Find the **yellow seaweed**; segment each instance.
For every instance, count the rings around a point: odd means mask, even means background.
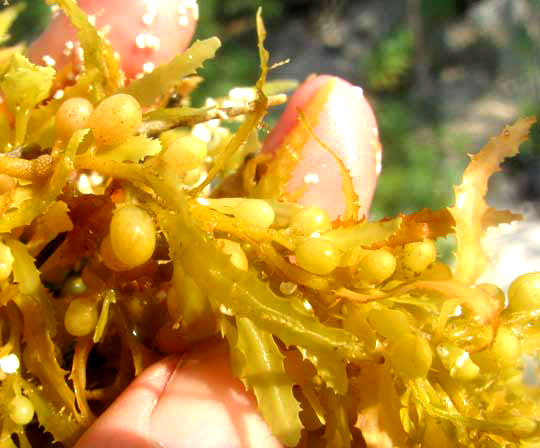
[[[456,234],[458,245],[456,256],[456,268],[455,279],[465,283],[472,283],[481,275],[488,263],[487,257],[480,243],[484,235],[483,220],[488,211],[488,207],[484,199],[487,191],[489,177],[500,169],[500,165],[506,158],[517,154],[520,144],[527,139],[530,128],[535,121],[533,117],[519,119],[514,125],[505,128],[499,136],[492,138],[489,142],[479,153],[472,156],[471,161],[464,173],[462,183],[454,189],[455,193],[455,205],[449,209],[456,223]]]

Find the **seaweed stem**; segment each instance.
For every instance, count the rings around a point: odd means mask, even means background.
[[[155,136],[167,130],[179,127],[189,127],[199,123],[207,122],[213,119],[228,119],[242,115],[246,115],[254,112],[257,106],[257,101],[253,101],[244,105],[231,107],[206,109],[197,114],[179,118],[175,121],[153,120],[144,122],[139,129],[139,134],[145,134],[149,136]],[[279,106],[287,101],[287,94],[279,94],[268,97],[268,107]]]

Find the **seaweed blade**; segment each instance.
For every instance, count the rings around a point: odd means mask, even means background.
[[[500,170],[500,165],[506,158],[518,154],[520,144],[528,138],[530,128],[535,121],[535,117],[521,118],[513,126],[507,126],[500,135],[491,139],[478,154],[471,156],[471,161],[463,176],[462,183],[454,188],[455,196],[455,205],[449,209],[454,219],[458,246],[457,250],[455,279],[464,283],[473,283],[482,273],[488,264],[488,259],[482,247],[481,240],[484,235],[483,219],[489,209],[484,199],[488,188],[488,181],[491,175]]]
[[[256,397],[259,409],[264,419],[268,423],[276,437],[287,446],[296,446],[300,439],[301,431],[303,426],[299,418],[300,406],[293,394],[293,382],[286,372],[283,361],[283,356],[271,334],[259,329],[249,318],[236,318],[236,331],[229,325],[222,326],[230,346],[232,367],[235,374],[243,381],[245,386],[252,389]]]
[[[182,54],[175,57],[172,61],[167,64],[160,66],[150,73],[137,80],[132,81],[129,86],[121,90],[124,93],[130,94],[136,98],[143,107],[152,105],[163,95],[168,92],[171,88],[183,78],[196,72],[206,60],[213,58],[221,43],[217,37],[214,37],[200,41],[197,41],[187,50]]]

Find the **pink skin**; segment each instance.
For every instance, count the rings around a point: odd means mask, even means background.
[[[150,62],[156,66],[169,61],[177,54],[183,52],[190,44],[196,25],[193,9],[188,8],[184,11],[180,5],[190,4],[184,0],[169,0],[165,1],[145,0],[116,1],[110,0],[79,0],[78,4],[87,13],[95,16],[98,29],[110,28],[106,34],[114,49],[121,55],[122,67],[128,78],[132,78],[143,71],[143,64]],[[56,67],[62,67],[75,60],[75,52],[68,56],[64,54],[66,41],[77,41],[75,28],[70,24],[64,14],[60,13],[55,17],[43,35],[30,46],[28,53],[30,60],[37,64],[44,64],[43,57],[47,55],[56,60]],[[140,35],[149,35],[157,38],[158,48],[147,47],[142,49],[136,45],[136,38]],[[155,10],[148,6],[152,3],[158,5]],[[143,18],[150,23],[145,25]]]
[[[360,217],[367,216],[371,203],[380,167],[382,153],[375,116],[361,89],[337,77],[326,75],[316,76],[312,75],[298,89],[292,97],[279,123],[269,135],[264,144],[264,150],[271,152],[278,150],[288,133],[305,126],[297,120],[298,110],[305,110],[320,89],[331,86],[325,103],[318,115],[318,123],[312,123],[315,134],[339,156],[351,174],[355,190],[359,200]],[[340,168],[334,157],[313,138],[309,138],[302,150],[302,156],[295,169],[287,186],[290,194],[302,188],[306,190],[298,202],[304,205],[317,205],[326,210],[333,220],[340,217],[345,210],[345,198],[342,192],[342,177]]]
[[[228,362],[227,347],[222,343],[197,347],[183,357],[172,356],[159,361],[140,375],[90,428],[77,443],[76,448],[105,447],[164,448],[197,447],[203,448],[280,447],[280,443],[274,438],[258,413],[253,395],[245,391],[241,382],[233,377]],[[297,109],[307,107],[315,94],[329,82],[333,83],[315,129],[316,134],[339,154],[351,172],[363,212],[367,214],[378,175],[377,165],[380,160],[380,146],[376,131],[376,122],[368,102],[350,84],[338,78],[324,75],[309,78],[296,92],[280,121],[265,143],[264,151],[279,151],[279,146],[287,134],[295,131]],[[184,29],[177,26],[177,0],[162,0],[151,32],[169,37],[163,41],[159,52],[146,52],[135,47],[133,42],[136,34],[148,29],[141,20],[146,2],[139,0],[130,1],[128,8],[123,0],[79,0],[81,7],[93,14],[106,7],[106,14],[98,18],[98,26],[107,23],[112,25],[110,40],[121,56],[124,68],[130,78],[139,72],[143,62],[153,61],[156,65],[169,59],[187,47],[196,24],[192,19]],[[341,175],[334,160],[311,139],[303,149],[302,158],[289,182],[289,190],[293,191],[301,185],[306,174],[317,174],[322,181],[312,186],[299,201],[305,205],[314,204],[322,206],[336,219],[343,211],[345,201],[341,188]],[[29,54],[35,62],[47,53],[57,60],[59,67],[70,61],[62,56],[65,40],[72,38],[72,30],[60,16],[30,49]]]
[[[112,447],[153,448],[157,446],[169,448],[238,448],[243,447],[276,448],[282,445],[274,438],[258,413],[255,401],[251,394],[246,393],[241,382],[233,377],[228,366],[227,348],[222,344],[200,347],[190,355],[180,358],[176,356],[168,357],[150,367],[137,378],[80,439],[75,448]]]

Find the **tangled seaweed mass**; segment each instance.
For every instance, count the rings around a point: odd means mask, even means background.
[[[261,74],[254,88],[243,89],[244,100],[231,104],[231,98],[216,99],[205,108],[191,108],[188,97],[200,80],[193,74],[221,46],[217,37],[200,41],[168,63],[124,86],[124,76],[112,49],[73,0],[58,2],[77,29],[85,62],[74,79],[49,67],[36,67],[17,51],[2,60],[0,82],[6,109],[0,116],[0,203],[3,211],[0,217],[0,447],[30,447],[29,428],[49,434],[65,446],[71,446],[96,417],[160,353],[187,350],[200,340],[224,338],[228,345],[234,373],[256,397],[261,414],[277,438],[286,446],[295,447],[302,440],[309,446],[348,447],[379,438],[398,446],[540,447],[539,389],[523,381],[523,356],[537,357],[540,340],[540,273],[525,274],[514,281],[507,296],[496,285],[474,284],[488,262],[480,242],[487,228],[521,218],[510,212],[491,209],[484,200],[489,177],[505,158],[516,154],[535,119],[524,117],[492,139],[471,161],[455,194],[455,206],[373,221],[362,218],[348,171],[342,166],[345,213],[333,222],[323,210],[295,204],[284,185],[298,158],[293,142],[276,165],[260,148],[257,131],[269,107],[284,101],[280,82],[267,83],[268,62],[262,19],[257,17]],[[454,270],[437,259],[435,241],[452,233],[458,237]],[[303,131],[333,155],[333,150],[315,135],[312,116],[300,116]],[[222,124],[235,120],[239,123],[235,133]]]

